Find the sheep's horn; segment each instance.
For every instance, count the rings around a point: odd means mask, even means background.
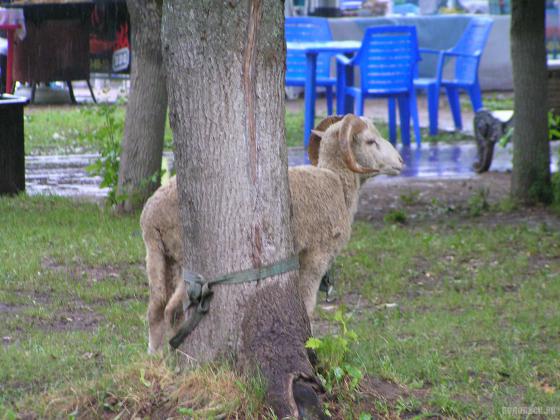
[[[309,140],[308,152],[308,156],[310,161],[312,165],[317,166],[318,162],[320,145],[321,137],[314,133],[312,133]],[[320,131],[326,131],[330,126],[339,121],[344,117],[336,115],[325,117],[313,130]]]
[[[367,129],[366,123],[358,117],[352,114],[346,114],[343,119],[342,125],[339,131],[339,143],[343,158],[348,168],[354,172],[364,174],[374,173],[379,171],[375,169],[364,167],[357,162],[352,149],[352,141],[354,136],[362,131]]]

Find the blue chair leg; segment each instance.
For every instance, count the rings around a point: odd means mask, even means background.
[[[388,110],[389,132],[389,141],[395,146],[397,138],[396,127],[396,115],[395,98],[389,96],[388,101]]]
[[[446,86],[446,91],[454,121],[455,127],[458,131],[462,129],[461,111],[460,107],[459,94],[458,89],[454,87],[450,87]]]
[[[333,87],[331,86],[326,86],[326,93],[327,111],[327,115],[333,115]]]
[[[439,86],[435,83],[428,86],[427,91],[428,108],[429,118],[429,134],[433,136],[438,134],[438,124],[439,102]]]
[[[398,98],[398,102],[400,118],[401,141],[404,146],[410,146],[410,121],[411,117],[410,112],[410,102],[408,97],[400,96]]]
[[[468,91],[471,101],[472,107],[474,112],[476,112],[482,108],[483,108],[483,104],[481,92],[480,87],[478,83],[476,83],[468,89]]]
[[[345,66],[337,61],[336,70],[337,83],[336,86],[336,108],[337,114],[342,115],[344,114],[345,95],[346,79]]]
[[[316,90],[316,62],[317,54],[313,53],[308,53],[306,56],[306,76],[304,100],[305,105],[304,124],[304,146],[307,150],[309,143],[309,137],[314,126]]]
[[[421,143],[421,136],[419,120],[416,94],[414,89],[412,89],[409,96],[410,108],[411,115],[412,119],[415,138],[417,147],[420,147]]]

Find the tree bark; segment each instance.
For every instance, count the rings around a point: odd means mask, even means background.
[[[284,139],[284,67],[285,57],[283,3],[276,0],[209,0],[202,2],[184,2],[180,0],[168,0],[164,3],[162,36],[170,100],[170,121],[174,133],[180,214],[183,232],[186,267],[210,280],[224,274],[274,263],[293,254],[287,164],[287,150]],[[256,282],[215,286],[209,312],[183,344],[181,350],[201,362],[229,356],[245,371],[260,370],[268,382],[268,400],[279,417],[302,415],[321,416],[315,390],[319,387],[303,345],[310,334],[310,324],[296,285],[298,273],[294,271]]]
[[[523,203],[548,202],[551,198],[550,175],[550,154],[547,121],[547,87],[545,29],[545,0],[513,0],[511,18],[511,51],[515,97],[514,113],[515,117],[515,127],[513,137],[513,166],[511,190],[513,198]]]
[[[126,212],[141,208],[146,200],[159,186],[167,105],[166,79],[161,50],[161,1],[147,0],[126,0],[131,22],[132,52],[131,75],[131,87],[127,109],[119,172],[118,193],[125,196],[124,202],[119,205],[119,210]]]

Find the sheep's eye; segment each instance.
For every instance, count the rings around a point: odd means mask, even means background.
[[[366,140],[366,144],[370,145],[374,145],[378,148],[376,149],[380,149],[380,147],[378,143],[375,139],[370,139],[372,140]]]

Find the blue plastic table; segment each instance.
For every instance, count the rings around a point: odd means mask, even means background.
[[[349,54],[357,52],[361,46],[361,41],[325,41],[323,42],[302,43],[298,42],[287,42],[287,49],[290,50],[304,52],[306,55],[306,76],[304,97],[305,101],[304,130],[304,147],[307,148],[310,135],[314,124],[315,116],[316,86],[316,66],[317,54],[322,53]],[[337,88],[337,113],[344,113],[342,102],[339,97]],[[341,79],[342,75],[337,75],[337,80]]]

